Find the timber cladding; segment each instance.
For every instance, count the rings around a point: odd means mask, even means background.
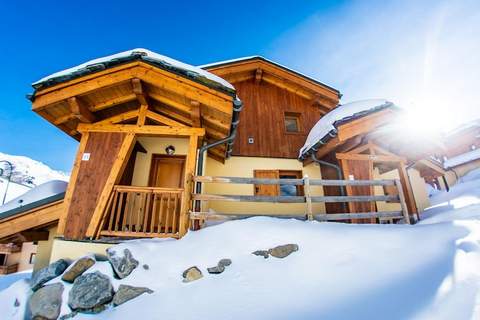
[[[94,213],[97,203],[125,138],[127,133],[115,133],[91,132],[85,147],[84,153],[90,153],[90,157],[88,161],[82,161],[81,160],[76,181],[70,182],[75,184],[67,214],[64,236],[67,239],[80,239],[84,238],[91,219]]]
[[[234,143],[233,156],[246,156],[288,158],[297,159],[298,152],[303,145],[310,130],[320,118],[323,113],[321,109],[316,106],[312,105],[312,101],[286,90],[265,81],[256,82],[254,78],[234,84],[244,104],[244,108],[240,114],[240,121],[237,136]],[[298,114],[299,132],[286,132],[285,125],[285,115]],[[253,143],[249,143],[249,138],[253,138]]]

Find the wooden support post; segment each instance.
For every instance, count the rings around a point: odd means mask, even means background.
[[[305,175],[303,179],[304,183],[304,192],[306,203],[306,216],[309,221],[313,221],[312,202],[311,196],[310,181],[308,175]]]
[[[196,163],[197,155],[197,148],[198,136],[192,135],[189,139],[189,147],[185,166],[184,189],[183,197],[181,205],[180,215],[179,222],[179,237],[182,237],[186,234],[190,220],[189,217],[189,212],[191,204],[191,194],[193,191],[192,185],[193,185],[192,178],[195,172]]]
[[[395,184],[397,188],[399,196],[400,204],[405,221],[408,224],[410,224],[410,218],[407,205],[406,204],[405,198],[403,190],[402,185],[399,179],[395,179]]]
[[[192,126],[195,127],[201,127],[201,104],[197,101],[192,101],[191,104],[192,108],[191,109],[191,114]]]
[[[64,201],[64,207],[59,219],[57,230],[57,235],[63,235],[65,230],[65,225],[68,214],[70,203],[74,192],[76,180],[78,175],[83,154],[85,150],[89,136],[89,131],[82,134],[80,143],[78,149],[68,185],[66,191]]]
[[[405,166],[406,168],[405,162],[400,162],[398,166],[399,176],[403,189],[403,191],[407,207],[410,214],[414,216],[415,219],[419,218],[418,217],[418,211],[416,205],[415,199],[411,184],[410,179],[407,172]]]
[[[92,238],[97,236],[103,217],[106,205],[114,186],[119,180],[135,144],[135,133],[128,133],[124,139],[117,156],[114,162],[104,187],[100,195],[85,236]]]

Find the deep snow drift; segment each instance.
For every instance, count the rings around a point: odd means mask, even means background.
[[[128,247],[141,264],[124,280],[114,280],[109,262],[97,262],[88,272],[99,270],[111,277],[116,290],[120,283],[148,287],[155,293],[146,294],[115,308],[111,308],[98,315],[79,314],[74,319],[339,319],[480,319],[480,180],[467,178],[446,194],[441,192],[433,197],[437,207],[428,210],[427,218],[417,225],[357,225],[311,222],[260,217],[226,223],[189,233],[182,240],[136,240],[117,245],[118,249]],[[29,289],[25,281],[20,281],[0,293],[0,308],[7,319],[22,319]],[[264,258],[252,255],[252,251],[288,243],[297,243],[300,249],[284,259]],[[201,279],[190,283],[182,283],[182,272],[190,266],[198,266],[205,276]],[[230,258],[234,262],[220,275],[209,275],[205,268],[213,266],[222,258]],[[71,285],[65,283],[63,314],[69,312],[66,302]],[[17,298],[21,306],[16,308],[13,301]],[[142,268],[143,264],[149,264],[149,271]],[[464,206],[454,207],[459,200]],[[49,283],[59,282],[58,277]]]

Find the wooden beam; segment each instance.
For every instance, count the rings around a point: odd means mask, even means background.
[[[194,127],[201,127],[201,104],[197,101],[192,100],[191,103],[192,109],[191,113],[192,125]]]
[[[139,114],[139,110],[132,110],[105,119],[101,121],[96,122],[95,125],[103,125],[116,124],[121,123],[125,121],[137,118]]]
[[[176,109],[178,109],[186,113],[190,113],[192,107],[188,105],[183,103],[169,98],[162,95],[151,92],[149,92],[149,97],[157,101],[172,107]]]
[[[312,99],[311,102],[312,106],[317,107],[324,114],[325,114],[331,111],[335,106],[336,105],[332,105],[332,103],[331,99],[328,99],[323,96],[318,94],[314,94]]]
[[[394,156],[388,155],[377,155],[365,154],[343,153],[336,153],[336,155],[337,159],[350,160],[361,160],[365,161],[382,162],[393,162],[406,161],[406,159],[399,157],[395,155]]]
[[[223,132],[226,134],[228,134],[230,130],[230,124],[221,121],[214,117],[204,114],[202,114],[202,118],[203,122],[206,126],[211,127],[218,130]]]
[[[145,125],[146,121],[146,117],[148,110],[148,105],[141,105],[139,109],[137,123],[138,126],[142,126]]]
[[[86,232],[86,237],[95,238],[99,230],[103,214],[105,213],[105,207],[115,184],[119,181],[133,149],[136,141],[135,133],[128,133],[124,139],[113,165],[105,184],[105,185],[99,197],[93,214]]]
[[[131,81],[133,89],[133,92],[135,95],[140,104],[140,105],[144,105],[148,106],[148,102],[147,101],[145,92],[140,79],[136,78],[135,78],[131,80]]]
[[[87,105],[81,100],[76,97],[72,97],[67,100],[71,111],[73,115],[75,115],[80,121],[88,123],[92,123],[96,121],[96,117],[95,116],[89,109]]]
[[[167,126],[176,127],[186,127],[185,125],[172,119],[159,114],[152,111],[148,110],[146,114],[146,117],[150,119],[163,124]]]
[[[196,164],[197,158],[197,144],[198,140],[195,136],[191,136],[189,140],[189,144],[187,156],[185,165],[184,182],[184,190],[182,202],[181,207],[179,223],[179,236],[181,237],[186,234],[190,220],[189,217],[189,211],[191,207],[191,195],[193,191],[193,187],[192,178],[195,173]]]
[[[385,109],[380,111],[370,114],[342,125],[338,127],[338,135],[339,141],[344,141],[354,136],[367,133],[389,122],[395,115],[394,111],[387,109]]]
[[[255,82],[256,84],[260,84],[260,83],[262,79],[263,72],[262,69],[258,68],[257,68],[255,72]]]
[[[96,104],[91,106],[91,109],[94,111],[102,110],[108,108],[121,104],[129,102],[134,100],[138,98],[137,97],[134,93],[122,96],[113,98]]]
[[[66,191],[64,199],[64,209],[61,214],[59,218],[59,223],[57,229],[57,233],[63,236],[65,230],[66,222],[71,201],[75,188],[75,186],[81,163],[83,154],[85,150],[89,137],[89,133],[85,131],[82,135],[76,156],[69,181]]]
[[[89,125],[85,124],[79,124],[78,131],[83,132],[114,132],[131,133],[147,135],[159,135],[170,136],[174,135],[181,136],[205,136],[205,129],[203,128],[177,127],[161,126],[143,125],[145,126],[129,125],[104,125],[98,126],[94,124]]]
[[[74,119],[77,119],[77,116],[74,114],[71,113],[64,116],[58,118],[53,121],[53,124],[57,126],[61,124],[65,123]]]
[[[188,125],[192,125],[191,118],[178,113],[169,109],[167,109],[163,107],[158,106],[154,106],[155,111],[160,114],[167,116],[177,121],[184,123]]]

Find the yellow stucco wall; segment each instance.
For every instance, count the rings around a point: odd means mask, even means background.
[[[94,243],[90,242],[70,241],[59,239],[54,239],[52,245],[52,253],[50,258],[50,262],[56,261],[61,258],[66,259],[74,260],[84,256],[88,254],[97,254],[106,255],[106,249],[114,245],[110,243]]]
[[[37,252],[35,260],[34,270],[37,270],[47,266],[49,264],[52,251],[52,246],[54,239],[54,238],[57,234],[57,228],[56,226],[49,229],[49,239],[46,241],[39,241],[38,243]]]
[[[18,271],[30,270],[33,269],[34,265],[30,263],[30,257],[32,253],[36,253],[37,251],[37,245],[36,245],[32,242],[26,242],[22,244],[22,246],[21,251],[17,253],[9,254],[7,258],[7,265],[15,264],[18,263]]]
[[[320,179],[321,175],[319,166],[315,164],[310,164],[304,168],[302,163],[295,159],[264,158],[254,157],[232,157],[223,164],[210,158],[206,159],[204,175],[217,176],[253,177],[253,171],[262,169],[277,170],[299,170],[311,178]],[[215,201],[210,201],[203,210],[211,209],[217,212],[236,213],[271,213],[279,214],[305,213],[305,204],[295,203],[296,204],[276,203],[225,202]],[[232,184],[206,183],[203,189],[205,193],[214,194],[254,195],[254,187],[250,184]],[[313,204],[313,209],[314,213],[325,213],[325,207],[323,203]],[[319,186],[311,186],[312,195],[323,195],[323,189]]]
[[[188,146],[189,142],[188,139],[182,138],[169,138],[147,137],[139,137],[138,140],[147,151],[147,153],[143,153],[139,152],[137,153],[133,177],[132,185],[137,186],[147,186],[148,183],[152,154],[165,154],[165,148],[170,145],[175,146],[175,155],[186,155],[188,152]]]

